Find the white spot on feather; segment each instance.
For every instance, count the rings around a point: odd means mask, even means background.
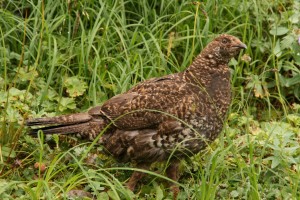
[[[131,154],[134,150],[135,149],[131,146],[129,146],[127,150],[127,153],[130,157]]]
[[[187,128],[182,131],[182,132],[184,135],[188,135],[192,132],[191,129]]]
[[[126,134],[131,137],[134,137],[138,135],[139,133],[139,131],[137,130],[133,131],[126,131]]]

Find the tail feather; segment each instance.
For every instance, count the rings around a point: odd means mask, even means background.
[[[62,115],[63,116],[50,117],[40,118],[30,119],[26,121],[26,125],[29,126],[40,126],[65,125],[73,124],[82,123],[90,121],[93,117],[87,113],[76,113],[78,114]]]
[[[65,115],[61,116],[41,118],[37,118],[28,120],[26,124],[30,129],[29,134],[33,135],[37,134],[40,129],[45,134],[76,134],[79,138],[79,136],[85,138],[93,139],[109,124],[108,120],[101,117],[94,118],[93,116],[87,113],[79,113],[77,114]]]
[[[85,122],[85,123],[76,124],[68,125],[62,125],[50,126],[38,128],[31,128],[29,134],[32,135],[36,135],[40,129],[45,134],[73,134],[80,133],[85,130],[89,127],[89,122]]]

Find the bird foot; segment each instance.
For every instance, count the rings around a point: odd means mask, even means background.
[[[136,185],[137,184],[132,182],[128,182],[125,184],[126,186],[129,190],[134,191]]]
[[[173,200],[177,200],[177,197],[180,191],[179,186],[175,185],[171,186],[170,188],[173,193]]]
[[[145,175],[145,174],[141,172],[136,171],[134,172],[133,173],[130,178],[126,184],[126,187],[132,191],[134,191],[136,186],[137,182],[142,179]]]

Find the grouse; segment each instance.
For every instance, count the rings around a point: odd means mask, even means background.
[[[99,141],[108,153],[120,161],[136,163],[138,168],[148,169],[153,162],[170,160],[165,174],[175,182],[179,178],[178,173],[179,159],[196,154],[216,138],[221,131],[231,99],[230,70],[228,66],[229,61],[243,49],[248,48],[238,38],[226,34],[222,34],[209,43],[195,59],[189,67],[182,72],[168,75],[158,78],[153,78],[138,84],[125,93],[117,95],[106,101],[103,105],[94,107],[86,112],[52,117],[29,119],[26,123],[31,129],[32,134],[40,130],[45,134],[75,134],[93,140],[101,133]],[[142,172],[135,171],[127,182],[127,188],[134,190],[137,183],[143,176]],[[174,183],[171,187],[175,198],[180,190]]]

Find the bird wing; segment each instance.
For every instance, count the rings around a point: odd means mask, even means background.
[[[182,105],[193,101],[193,93],[189,90],[190,86],[185,82],[173,75],[163,77],[151,79],[140,84],[139,84],[127,92],[116,96],[108,100],[101,106],[90,110],[89,113],[93,115],[97,114],[104,115],[108,118],[113,121],[114,125],[120,129],[131,130],[145,128],[153,128],[157,126],[170,115],[179,116],[178,112],[181,112],[180,108],[185,107]]]

